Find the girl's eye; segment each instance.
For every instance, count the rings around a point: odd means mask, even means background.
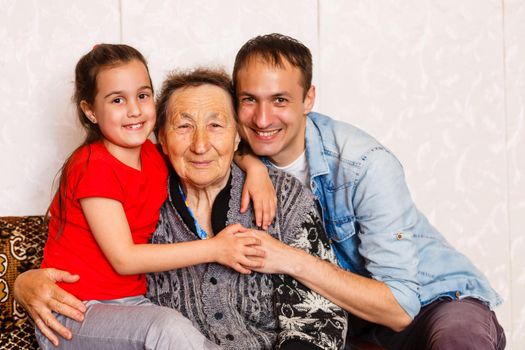
[[[149,94],[147,93],[142,93],[138,95],[139,99],[147,99],[149,96]]]
[[[112,103],[119,104],[123,103],[124,100],[121,98],[119,97],[114,99],[113,98]]]

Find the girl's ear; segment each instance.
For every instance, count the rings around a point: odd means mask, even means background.
[[[93,123],[96,124],[97,122],[95,115],[92,108],[88,102],[84,100],[83,99],[80,103],[80,106],[86,117],[88,119]]]

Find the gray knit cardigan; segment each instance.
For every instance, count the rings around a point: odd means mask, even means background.
[[[207,337],[226,349],[343,349],[347,328],[347,316],[345,311],[287,275],[274,275],[255,273],[244,275],[222,265],[211,263],[148,275],[148,297],[155,303],[177,309],[184,315]],[[268,230],[271,235],[288,244],[335,263],[336,258],[327,241],[313,195],[293,177],[282,172],[270,169],[270,176],[278,197],[278,208],[275,220]],[[197,240],[194,223],[189,217],[178,190],[178,178],[173,172],[170,176],[169,197],[162,208],[159,222],[151,243],[161,244]],[[233,163],[229,183],[216,199],[212,211],[212,224],[215,234],[228,224],[238,223],[250,228],[255,228],[253,211],[240,214],[240,199],[245,177],[243,172]]]

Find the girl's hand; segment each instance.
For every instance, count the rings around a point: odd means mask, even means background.
[[[257,226],[267,230],[274,218],[276,213],[277,199],[275,190],[268,174],[268,170],[261,162],[257,160],[246,170],[246,179],[243,188],[241,200],[241,212],[244,212],[248,209],[250,200],[251,199],[253,203],[254,212]]]
[[[242,274],[250,274],[252,268],[262,268],[265,252],[258,248],[261,242],[253,233],[239,224],[234,224],[228,226],[210,240],[213,244],[212,249],[214,256],[214,261],[231,268]]]

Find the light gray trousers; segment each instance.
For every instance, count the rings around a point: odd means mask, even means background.
[[[80,350],[105,349],[119,350],[130,349],[181,349],[210,350],[220,349],[220,347],[206,339],[193,325],[189,320],[176,310],[156,305],[143,296],[137,296],[112,300],[91,300],[86,303],[87,309],[84,320],[80,323],[61,315],[55,314],[59,322],[71,330],[73,336],[71,340],[60,339],[59,349],[76,349]],[[37,328],[35,332],[41,349],[57,349]]]

